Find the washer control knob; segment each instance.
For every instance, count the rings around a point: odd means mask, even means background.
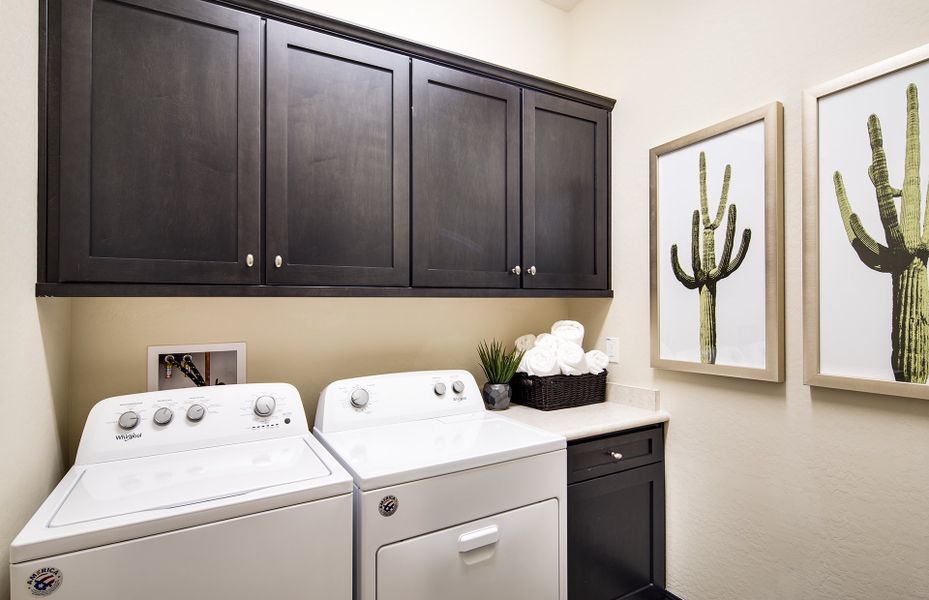
[[[350,397],[350,401],[353,407],[357,408],[361,408],[365,407],[368,403],[369,399],[369,393],[363,388],[358,388],[352,392]]]
[[[438,396],[443,396],[446,392],[446,387],[445,383],[441,382],[437,382],[434,386],[434,393]]]
[[[276,407],[276,401],[272,396],[264,395],[257,398],[254,407],[254,413],[260,417],[268,417],[273,413]]]
[[[199,404],[192,404],[188,409],[186,415],[187,419],[192,422],[199,422],[204,418],[205,414],[205,409],[203,405]]]
[[[453,392],[457,394],[461,394],[464,390],[464,383],[460,380],[456,380],[452,385]]]
[[[154,412],[153,419],[154,423],[160,426],[164,426],[170,423],[173,417],[173,411],[169,408],[165,407],[161,407]]]
[[[119,427],[124,430],[130,430],[135,428],[138,424],[140,419],[138,414],[133,411],[126,411],[119,416],[118,423]]]

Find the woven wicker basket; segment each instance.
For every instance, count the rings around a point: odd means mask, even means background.
[[[554,410],[604,402],[606,398],[606,383],[607,373],[604,371],[599,374],[571,375],[556,375],[543,377],[528,375],[524,373],[517,373],[511,381],[513,397],[511,401],[544,411]]]

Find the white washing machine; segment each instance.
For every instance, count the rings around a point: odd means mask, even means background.
[[[313,431],[353,475],[355,484],[355,596],[361,600],[560,600],[566,599],[566,439],[485,410],[475,379],[467,371],[448,370],[372,376],[333,382],[322,392]]]
[[[11,598],[17,600],[46,596],[59,600],[147,600],[190,599],[253,600],[257,598],[347,600],[352,596],[352,484],[350,476],[310,434],[298,390],[287,384],[243,384],[126,395],[101,401],[89,412],[75,464],[11,544]]]

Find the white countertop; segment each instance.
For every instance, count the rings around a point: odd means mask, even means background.
[[[505,416],[542,429],[565,436],[569,441],[651,425],[668,421],[670,417],[669,413],[663,410],[649,410],[614,401],[605,402],[551,411],[543,411],[512,403],[509,408],[500,412]]]

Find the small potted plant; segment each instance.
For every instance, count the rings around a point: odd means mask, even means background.
[[[509,407],[511,396],[510,381],[516,372],[523,357],[524,353],[515,349],[508,354],[503,343],[493,340],[489,345],[485,340],[479,344],[478,351],[483,371],[487,380],[482,389],[482,398],[488,410],[503,410]]]

